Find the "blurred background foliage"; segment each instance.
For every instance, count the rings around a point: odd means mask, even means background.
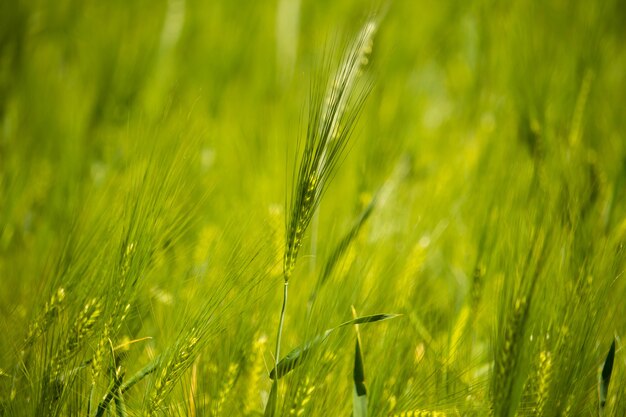
[[[598,370],[614,335],[618,340],[616,368],[607,414],[624,415],[625,367],[620,341],[626,331],[624,268],[626,151],[624,105],[626,101],[626,6],[619,0],[573,2],[561,0],[500,2],[489,0],[459,2],[395,0],[386,6],[367,72],[374,84],[345,159],[325,197],[295,272],[285,330],[285,353],[312,334],[351,318],[351,304],[361,313],[398,312],[404,317],[362,329],[371,416],[423,410],[451,415],[484,415],[490,408],[497,415],[596,415]],[[0,396],[2,415],[32,415],[45,397],[45,372],[90,299],[100,300],[101,315],[73,360],[76,365],[92,356],[111,316],[115,322],[121,299],[131,310],[111,339],[114,345],[144,337],[152,338],[132,345],[125,364],[130,375],[183,338],[197,314],[209,314],[212,328],[191,371],[184,374],[166,403],[168,412],[186,415],[252,415],[262,411],[269,387],[267,376],[280,301],[285,198],[296,141],[303,136],[310,81],[327,55],[355,33],[376,6],[359,1],[89,1],[12,0],[0,2]],[[312,385],[316,387],[302,412],[311,415],[349,415],[353,334],[347,331],[324,346],[319,359],[297,370],[285,386],[285,415]],[[335,268],[313,306],[307,301],[335,246],[375,195],[374,211]],[[25,357],[23,340],[62,287],[66,306]],[[85,414],[91,378],[78,375],[55,414]],[[539,413],[532,374],[547,351],[552,362],[544,409]],[[127,398],[129,410],[143,410],[151,382]],[[504,366],[508,328],[515,329],[512,368]],[[522,325],[515,323],[517,302],[526,296],[529,306]],[[109,380],[104,376],[94,384],[99,395],[106,392]]]

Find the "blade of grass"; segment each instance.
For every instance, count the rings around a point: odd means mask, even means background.
[[[277,394],[278,385],[277,380],[273,380],[270,392],[264,413],[264,417],[273,417],[276,415],[277,407]]]
[[[161,360],[161,356],[157,356],[149,363],[136,373],[129,379],[121,385],[120,390],[123,395],[125,393],[144,378],[154,372],[157,368]]]
[[[392,319],[399,316],[398,314],[375,314],[361,317],[347,321],[316,336],[310,341],[292,350],[278,362],[276,367],[270,373],[271,380],[279,379],[297,367],[301,361],[305,359],[312,350],[323,342],[335,331],[343,327],[350,325],[364,324],[377,322]]]
[[[364,363],[362,354],[361,339],[358,324],[354,325],[356,334],[355,351],[355,355],[353,373],[354,388],[353,393],[353,417],[367,417],[367,390],[365,384]],[[357,316],[355,308],[352,305],[352,313],[356,320]]]
[[[608,392],[608,389],[613,369],[615,352],[615,339],[614,339],[609,350],[602,369],[599,380],[598,393],[599,391],[599,416],[603,415],[606,404]]]

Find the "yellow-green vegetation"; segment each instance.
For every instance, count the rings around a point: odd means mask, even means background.
[[[626,416],[625,304],[626,228],[626,7],[622,1],[389,1],[144,1],[0,1],[0,417],[9,416],[464,416]]]

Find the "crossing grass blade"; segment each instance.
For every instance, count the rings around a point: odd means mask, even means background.
[[[129,390],[135,385],[156,370],[162,358],[161,356],[156,356],[151,362],[146,365],[124,383],[121,385],[120,390],[123,395],[125,393]]]
[[[308,342],[301,346],[297,347],[291,351],[279,361],[275,369],[270,372],[270,377],[272,380],[279,379],[297,367],[311,352],[314,349],[322,343],[335,331],[343,327],[351,325],[364,324],[372,323],[392,319],[399,316],[399,314],[376,314],[360,317],[347,321],[316,336]]]

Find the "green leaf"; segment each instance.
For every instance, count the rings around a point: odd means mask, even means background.
[[[120,389],[122,394],[126,393],[129,390],[136,384],[155,371],[159,365],[160,361],[162,360],[162,356],[160,355],[156,357],[150,362],[146,365],[129,379],[121,385]]]
[[[350,320],[324,332],[303,345],[296,348],[291,351],[279,361],[275,369],[270,372],[270,379],[279,379],[297,367],[309,354],[312,350],[328,338],[329,335],[338,329],[349,325],[364,324],[387,320],[400,316],[397,314],[374,314],[376,315],[365,316]]]
[[[612,373],[614,361],[615,351],[615,338],[612,343],[606,358],[601,372],[599,384],[599,400],[600,410],[604,409],[606,402],[608,392],[608,388],[610,381]]]
[[[264,417],[275,417],[277,409],[277,405],[278,383],[275,379],[272,384],[272,385],[264,413]]]
[[[276,373],[279,379],[294,369],[300,362],[306,358],[312,349],[323,342],[335,329],[331,329],[317,336],[309,342],[300,347],[297,347],[291,351],[279,361],[276,368],[278,372],[273,369],[270,373],[270,377],[272,380],[276,379]]]
[[[350,320],[341,324],[332,330],[336,330],[337,328],[347,326],[349,325],[364,324],[387,320],[395,318],[401,315],[399,314],[377,314],[373,315],[365,316]]]
[[[365,383],[364,367],[363,362],[362,351],[359,337],[357,337],[355,347],[355,359],[353,373],[353,378],[355,386],[356,391],[359,396],[365,396],[367,393]]]
[[[356,336],[355,351],[355,356],[353,374],[354,387],[353,392],[353,417],[367,417],[367,390],[365,384],[364,364],[361,345],[360,335],[358,325],[355,325]]]

